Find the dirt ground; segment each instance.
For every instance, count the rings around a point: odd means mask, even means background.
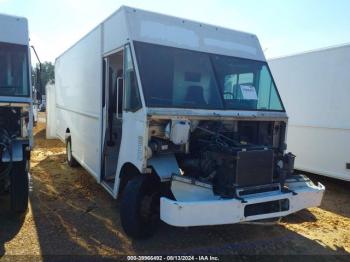
[[[15,219],[10,216],[0,215],[0,260],[10,257],[6,255],[28,255],[44,261],[46,255],[90,255],[113,256],[123,254],[152,254],[156,255],[179,254],[209,254],[220,255],[224,254],[257,255],[333,255],[319,257],[317,261],[322,260],[346,261],[349,257],[350,248],[350,183],[317,177],[326,186],[327,190],[321,207],[308,209],[286,217],[279,224],[272,226],[262,226],[242,224],[219,226],[187,228],[178,228],[169,226],[163,223],[154,237],[148,240],[136,241],[129,239],[121,228],[119,213],[119,202],[115,200],[82,168],[70,169],[65,161],[65,145],[57,140],[45,140],[45,124],[39,123],[35,130],[35,147],[32,153],[30,207],[26,215],[21,219]]]

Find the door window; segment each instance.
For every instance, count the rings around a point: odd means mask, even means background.
[[[130,47],[128,44],[125,49],[125,57],[124,74],[125,96],[125,100],[124,109],[127,111],[131,111],[135,112],[136,111],[142,107],[137,81],[136,75],[132,58]]]

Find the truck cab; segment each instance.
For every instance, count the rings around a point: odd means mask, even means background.
[[[13,212],[20,213],[26,211],[28,203],[28,176],[30,153],[32,142],[33,108],[32,110],[32,91],[31,82],[28,25],[27,20],[24,18],[0,14],[0,196],[10,196],[11,208]]]

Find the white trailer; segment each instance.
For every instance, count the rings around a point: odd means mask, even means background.
[[[6,196],[10,196],[12,211],[22,213],[27,209],[28,201],[28,175],[30,152],[32,144],[33,111],[32,102],[32,97],[31,74],[28,29],[28,24],[26,19],[24,18],[0,14],[0,197]]]
[[[122,195],[121,212],[122,226],[127,234],[133,237],[145,237],[153,232],[159,218],[170,225],[179,226],[194,226],[236,223],[284,216],[305,208],[319,205],[325,189],[321,184],[315,185],[306,177],[292,174],[294,156],[284,153],[285,147],[284,141],[287,117],[256,35],[126,7],[122,7],[59,57],[55,65],[55,88],[48,88],[48,135],[54,134],[67,144],[67,163],[72,167],[79,163],[115,198]]]
[[[273,74],[290,117],[288,131],[288,149],[297,155],[295,165],[296,169],[321,175],[350,181],[350,105],[349,101],[350,95],[350,44],[336,47],[313,51],[285,57],[273,59],[269,61]]]

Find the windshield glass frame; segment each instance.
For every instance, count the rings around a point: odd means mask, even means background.
[[[262,61],[244,58],[211,53],[179,48],[151,43],[144,42],[138,41],[133,41],[133,45],[135,50],[135,61],[137,65],[141,84],[142,91],[146,105],[146,107],[153,108],[168,108],[209,110],[238,111],[253,111],[276,112],[285,112],[285,108],[282,100],[279,93],[272,74],[267,62],[266,61]],[[142,57],[141,52],[142,46],[145,47],[145,46],[157,48],[162,49],[176,50],[178,52],[190,53],[198,55],[198,56],[203,55],[208,57],[211,69],[213,72],[214,79],[213,79],[215,83],[211,85],[213,85],[219,95],[220,105],[208,107],[202,107],[186,105],[162,104],[163,105],[153,103],[150,101],[150,97],[148,95],[149,90],[146,89],[146,86],[150,84],[150,80],[148,79],[147,74],[144,69],[145,67],[142,60],[147,60]],[[251,63],[255,62],[260,63],[261,67],[265,67],[270,78],[271,84],[270,88],[273,89],[278,100],[280,109],[257,108],[240,108],[228,107],[224,98],[223,89],[221,84],[219,80],[217,69],[214,65],[213,57],[231,58],[246,61]],[[194,79],[197,76],[193,75],[188,76]],[[154,91],[158,91],[160,89],[154,88],[153,92]],[[152,60],[149,65],[154,65]],[[186,76],[182,77],[186,79]],[[171,87],[174,89],[175,87]]]
[[[16,58],[18,59],[16,67],[18,68],[22,67],[18,73],[23,75],[20,79],[16,81],[22,81],[22,85],[18,85],[14,93],[10,93],[4,94],[1,89],[1,81],[0,84],[0,97],[14,97],[31,98],[31,81],[30,76],[31,78],[29,63],[29,49],[28,45],[24,45],[5,42],[0,42],[0,58],[3,51],[5,57],[7,52],[10,53],[21,55],[23,59]],[[6,61],[2,64],[6,71],[9,65]],[[0,74],[0,79],[3,77],[3,80],[9,82],[8,76],[2,76]],[[1,61],[0,62],[0,68],[1,66]],[[20,90],[22,92],[17,92]]]

